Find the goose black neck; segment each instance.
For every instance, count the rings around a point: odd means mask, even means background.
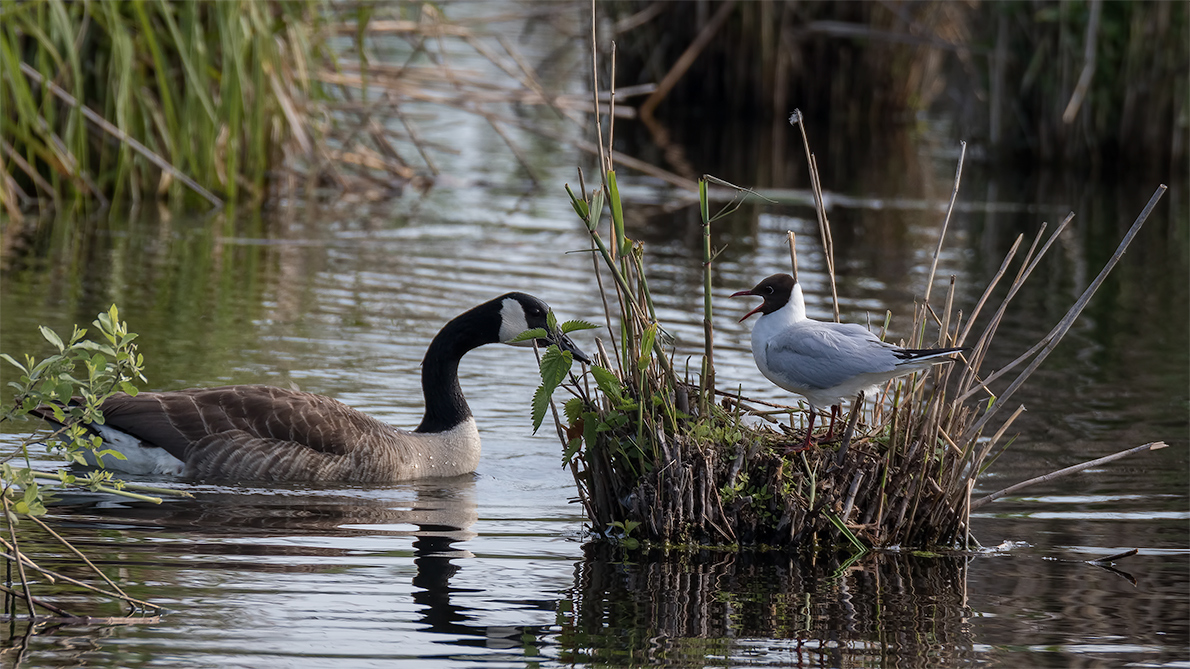
[[[465,312],[445,325],[431,342],[422,364],[422,386],[426,407],[423,419],[415,431],[423,433],[443,432],[452,429],[472,416],[458,380],[458,365],[462,357],[471,350],[485,344],[497,342],[500,324],[499,308],[487,303]]]

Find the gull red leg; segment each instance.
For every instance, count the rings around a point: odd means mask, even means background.
[[[827,435],[825,438],[826,441],[831,441],[834,437],[834,428],[836,423],[836,419],[840,413],[840,409],[839,405],[832,405],[831,410],[831,419]]]
[[[815,411],[811,410],[807,427],[805,440],[803,442],[799,447],[789,449],[787,452],[793,453],[806,450],[812,447],[812,441],[813,427],[816,415]]]

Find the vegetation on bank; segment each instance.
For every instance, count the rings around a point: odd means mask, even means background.
[[[5,172],[13,178],[0,187],[0,198],[10,215],[31,200],[78,200],[117,204],[166,197],[182,197],[213,206],[243,198],[264,198],[270,170],[285,160],[310,151],[319,134],[306,102],[320,93],[309,72],[324,54],[323,15],[318,4],[285,0],[215,2],[122,2],[72,3],[50,0],[36,3],[4,3],[0,10],[0,68],[4,73],[0,107],[10,110],[0,121],[4,141],[0,148]]]
[[[0,122],[0,211],[16,222],[32,211],[86,204],[88,210],[163,199],[201,210],[241,201],[258,203],[335,192],[373,200],[397,192],[406,185],[430,183],[439,171],[437,154],[456,151],[425,139],[419,125],[426,115],[409,107],[449,108],[483,118],[505,142],[531,180],[537,180],[531,161],[507,132],[512,126],[565,142],[548,124],[534,124],[511,112],[512,106],[548,108],[553,116],[581,126],[578,111],[589,98],[550,93],[511,43],[478,27],[449,20],[435,3],[330,3],[281,0],[74,3],[48,0],[34,3],[0,2],[0,107],[9,111]],[[524,16],[559,14],[570,5],[523,9]],[[479,61],[508,76],[498,81],[474,65]],[[516,19],[517,15],[494,17],[493,21]],[[405,62],[390,62],[395,51]]]

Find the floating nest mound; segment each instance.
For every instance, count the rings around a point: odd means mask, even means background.
[[[639,476],[637,463],[614,455],[633,434],[610,432],[595,447],[586,449],[575,472],[588,511],[597,527],[614,528],[610,535],[670,544],[709,545],[811,546],[841,540],[865,547],[899,544],[921,546],[954,545],[964,537],[966,488],[944,487],[937,481],[946,461],[946,445],[924,448],[920,439],[907,444],[892,437],[897,433],[889,424],[877,429],[862,425],[808,449],[800,449],[806,433],[783,425],[730,425],[745,413],[727,409],[740,404],[728,400],[712,414],[729,426],[708,439],[686,434],[659,439],[659,458]],[[901,418],[910,419],[911,406],[901,408]]]

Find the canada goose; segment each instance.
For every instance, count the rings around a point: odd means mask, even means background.
[[[882,341],[862,325],[817,321],[806,317],[804,296],[799,283],[789,274],[773,274],[749,290],[734,293],[731,297],[753,295],[763,297],[763,303],[742,317],[740,323],[757,312],[761,314],[751,332],[751,348],[757,367],[765,377],[781,388],[805,396],[811,407],[806,439],[801,448],[810,447],[814,419],[819,408],[831,407],[831,428],[828,434],[833,434],[834,420],[843,401],[853,399],[860,392],[896,377],[949,361],[948,357],[964,348],[906,349]]]
[[[474,471],[480,457],[480,436],[457,379],[458,362],[468,351],[488,343],[508,342],[527,329],[547,327],[548,304],[526,293],[512,292],[470,309],[447,323],[433,339],[423,359],[421,379],[426,408],[421,424],[412,432],[402,431],[325,396],[261,385],[242,385],[113,396],[101,405],[106,424],[86,426],[129,459],[105,458],[105,464],[130,474],[175,474],[201,479],[280,481],[385,483],[417,478],[453,476]],[[557,332],[539,344],[556,343],[583,363],[591,360],[565,335]],[[53,422],[49,407],[40,407],[34,413]]]

